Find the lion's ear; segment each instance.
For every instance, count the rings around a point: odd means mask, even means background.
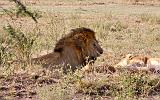
[[[54,48],[54,52],[62,52],[63,48],[63,46],[59,45]]]
[[[56,44],[54,50],[54,52],[62,52],[64,47],[65,43],[64,39],[60,39]]]

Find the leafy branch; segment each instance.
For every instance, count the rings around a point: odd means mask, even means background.
[[[18,18],[19,14],[24,13],[29,16],[37,23],[38,23],[38,22],[36,18],[37,16],[35,15],[38,15],[34,13],[29,11],[28,9],[27,11],[27,7],[23,4],[19,1],[21,0],[8,0],[14,2],[16,5],[18,9],[17,13],[16,11],[16,15]]]

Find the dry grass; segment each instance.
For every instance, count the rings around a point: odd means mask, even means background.
[[[60,70],[51,72],[43,71],[40,66],[31,65],[27,63],[27,65],[21,64],[13,65],[8,62],[14,60],[21,59],[25,61],[27,57],[33,54],[38,54],[45,50],[47,51],[52,50],[57,40],[61,38],[61,36],[68,33],[70,29],[78,27],[88,27],[96,31],[96,35],[105,52],[99,57],[95,63],[95,67],[96,66],[106,63],[110,65],[114,65],[125,55],[129,53],[149,55],[154,57],[158,57],[160,53],[160,33],[159,35],[160,27],[160,22],[159,15],[154,15],[158,11],[154,10],[154,14],[146,13],[145,10],[140,12],[134,13],[127,11],[124,13],[116,13],[116,9],[112,8],[114,12],[105,12],[106,8],[103,6],[99,9],[99,5],[105,5],[104,3],[111,2],[108,0],[101,0],[99,1],[95,0],[91,1],[85,0],[86,1],[79,0],[72,2],[74,0],[66,0],[62,2],[61,0],[57,0],[54,2],[49,0],[45,1],[41,0],[30,0],[25,3],[33,6],[33,8],[30,5],[30,9],[34,8],[35,5],[42,6],[41,13],[39,13],[43,16],[39,19],[37,24],[30,18],[26,16],[20,16],[18,19],[13,13],[12,18],[7,14],[1,11],[0,12],[0,38],[1,56],[0,60],[1,66],[1,72],[0,76],[8,76],[4,79],[12,79],[11,77],[16,73],[29,73],[28,77],[39,76],[45,80],[48,80],[54,78],[57,80],[54,84],[49,84],[35,86],[34,89],[36,90],[38,99],[46,100],[51,100],[54,98],[59,100],[84,99],[106,99],[104,98],[113,99],[111,98],[123,100],[124,98],[135,99],[139,98],[146,99],[151,92],[157,93],[152,90],[158,89],[157,83],[158,85],[159,78],[149,74],[138,72],[140,73],[132,73],[123,71],[123,72],[114,74],[98,73],[95,72],[83,75],[78,70],[77,73],[70,73],[67,75],[63,75]],[[28,38],[27,42],[23,41],[17,41],[2,28],[8,24],[8,23],[17,31],[25,35],[23,38]],[[138,0],[139,1],[131,0],[122,0],[122,2],[134,2],[155,3],[160,1]],[[57,5],[61,8],[67,5],[67,10],[64,9],[56,10],[56,7],[50,7],[53,5]],[[4,7],[8,8],[7,2],[5,1],[0,2]],[[5,98],[15,98],[15,96],[11,95],[5,95]],[[33,37],[37,37],[32,45],[30,41]],[[69,7],[76,6],[81,6],[77,9],[73,9]],[[42,5],[47,5],[48,9],[46,10]],[[3,82],[4,78],[0,78],[0,83]],[[40,82],[34,79],[33,78],[32,82]],[[92,5],[98,8],[92,9]],[[25,50],[29,51],[29,54],[24,52]],[[24,66],[26,70],[21,70]],[[0,98],[4,95],[0,93]],[[2,86],[5,84],[0,84],[0,88]],[[118,11],[123,12],[120,8]],[[88,5],[85,9],[84,5]],[[37,2],[34,4],[30,2]],[[27,47],[25,45],[31,45]],[[114,2],[119,2],[115,0]],[[142,7],[145,9],[145,6]],[[158,97],[154,99],[158,99]]]

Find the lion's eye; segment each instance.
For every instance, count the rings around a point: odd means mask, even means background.
[[[95,42],[94,44],[93,44],[95,48],[96,46]]]

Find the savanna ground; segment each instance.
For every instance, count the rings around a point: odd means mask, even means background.
[[[75,73],[70,73],[64,76],[60,69],[52,71],[46,70],[36,65],[31,65],[28,63],[10,64],[9,61],[14,60],[21,59],[25,60],[31,56],[38,54],[44,54],[53,49],[54,46],[58,39],[60,39],[63,34],[67,34],[72,28],[83,27],[88,27],[94,30],[99,41],[105,52],[99,57],[95,63],[95,66],[106,64],[110,65],[114,65],[122,59],[124,55],[128,54],[128,53],[148,55],[154,57],[159,57],[160,53],[160,0],[86,0],[21,0],[30,10],[38,12],[38,23],[35,23],[31,18],[24,15],[21,15],[17,18],[15,14],[14,3],[4,0],[0,0],[0,27],[1,57],[0,80],[0,100],[7,100],[17,99],[28,100],[79,100],[109,100],[116,99],[122,100],[127,99],[160,100],[160,83],[159,85],[160,80],[158,75],[148,74],[142,72],[132,73],[124,70],[115,74],[93,72],[82,74],[79,70]],[[21,39],[17,40],[13,34],[8,34],[10,31],[8,24],[9,24],[17,31],[23,34],[18,34]],[[27,37],[27,42],[23,39]],[[3,11],[7,8],[7,12]],[[20,35],[25,34],[25,37]]]

